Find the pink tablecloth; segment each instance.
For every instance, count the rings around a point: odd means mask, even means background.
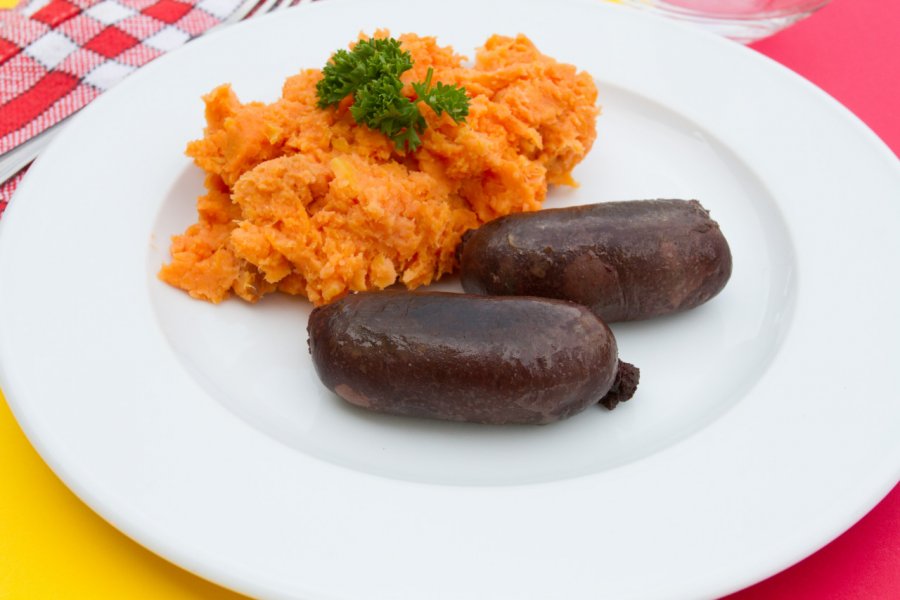
[[[900,155],[900,0],[836,0],[809,19],[769,39],[755,44],[753,48],[787,66],[814,82],[850,109],[874,130],[896,153]],[[856,525],[823,549],[791,568],[769,579],[731,596],[727,600],[877,600],[900,599],[900,486],[896,486],[884,500]]]

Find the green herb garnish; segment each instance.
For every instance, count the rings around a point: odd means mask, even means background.
[[[433,69],[429,67],[425,82],[412,84],[419,100],[424,102],[435,111],[439,117],[445,111],[457,123],[464,121],[468,114],[469,100],[465,93],[465,88],[454,85],[450,86],[440,82],[431,88]]]
[[[403,85],[400,79],[401,74],[412,68],[413,62],[409,52],[401,50],[399,40],[389,38],[363,40],[357,43],[352,51],[338,50],[323,69],[323,78],[317,85],[318,106],[322,108],[337,105],[348,95],[353,95],[354,103],[349,110],[355,121],[386,134],[400,150],[414,151],[421,143],[420,136],[428,126],[416,103],[423,102],[439,115],[445,112],[457,123],[463,122],[468,114],[469,100],[463,87],[438,83],[432,87],[433,69],[429,68],[425,81],[411,84],[417,96],[414,100],[401,95]]]
[[[323,69],[323,79],[317,84],[318,106],[324,108],[337,104],[349,94],[353,94],[367,83],[382,78],[399,80],[400,75],[411,68],[413,63],[409,53],[400,49],[400,41],[392,38],[363,40],[358,42],[351,52],[343,49],[337,51]]]

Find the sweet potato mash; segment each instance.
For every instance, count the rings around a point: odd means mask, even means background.
[[[273,103],[241,103],[227,84],[205,96],[207,124],[203,138],[188,144],[187,152],[206,173],[206,193],[198,199],[198,222],[172,239],[172,261],[160,269],[159,278],[199,298],[218,303],[232,292],[251,303],[272,290],[303,295],[319,306],[354,290],[382,289],[399,281],[411,289],[429,283],[456,268],[455,250],[464,231],[505,214],[539,209],[550,184],[574,184],[569,172],[590,149],[595,137],[597,91],[590,75],[541,54],[526,37],[492,36],[477,53],[472,67],[463,66],[464,58],[431,38],[408,34],[399,38],[414,60],[414,67],[403,75],[404,95],[413,96],[410,82],[422,80],[431,66],[436,81],[464,86],[470,98],[469,117],[460,125],[420,104],[428,125],[416,152],[402,153],[382,134],[357,124],[349,113],[350,96],[335,109],[317,108],[316,84],[322,76],[320,70],[308,69],[286,80],[281,98]]]

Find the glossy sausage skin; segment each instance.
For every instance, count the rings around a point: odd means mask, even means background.
[[[375,411],[399,415],[492,424],[541,424],[563,419],[601,401],[610,408],[633,395],[639,373],[633,366],[618,362],[616,342],[609,328],[586,308],[569,302],[534,298],[476,296],[463,294],[400,292],[357,293],[313,310],[308,323],[309,347],[317,373],[324,385],[352,404]]]
[[[466,292],[496,295],[528,295],[569,300],[587,306],[607,322],[639,320],[693,308],[707,301],[722,290],[731,275],[732,261],[729,247],[717,224],[696,200],[644,200],[624,202],[613,202],[511,215],[497,219],[465,235],[459,252],[462,285]]]

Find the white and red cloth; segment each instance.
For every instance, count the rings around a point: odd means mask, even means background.
[[[14,9],[0,10],[0,154],[13,149],[76,111],[139,67],[210,29],[231,15],[243,0],[26,0]],[[23,174],[0,186],[0,215],[6,206]]]

